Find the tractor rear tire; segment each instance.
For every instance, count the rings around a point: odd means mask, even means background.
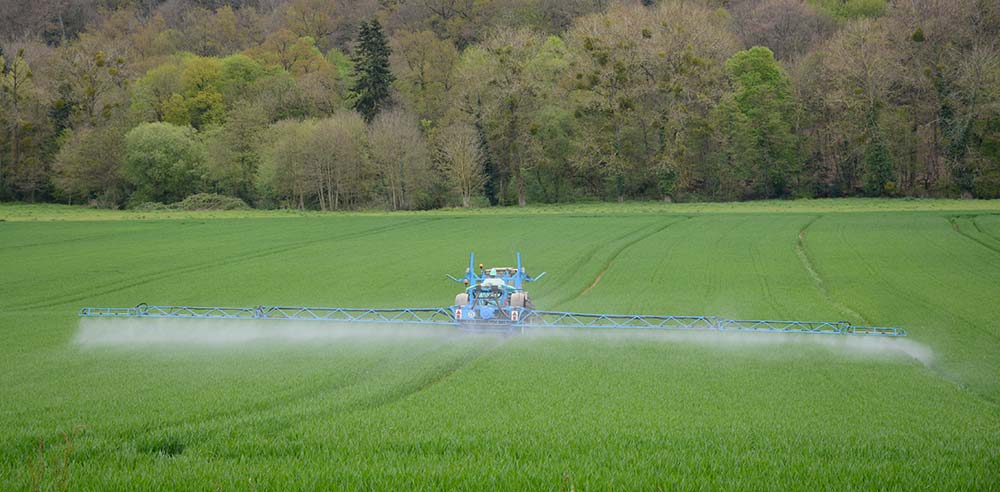
[[[468,293],[461,293],[455,296],[455,306],[466,306],[469,302],[469,297]]]
[[[514,308],[522,308],[526,307],[527,294],[523,293],[512,293],[510,299],[510,306]]]

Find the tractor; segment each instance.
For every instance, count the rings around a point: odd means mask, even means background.
[[[521,263],[520,252],[516,254],[517,267],[493,267],[487,268],[481,262],[476,269],[474,254],[470,254],[469,265],[463,277],[459,278],[447,275],[453,281],[461,283],[465,286],[465,290],[455,296],[454,304],[450,308],[456,321],[466,327],[479,327],[484,329],[501,328],[522,322],[529,316],[534,308],[533,302],[522,284],[539,280],[545,275],[545,271],[534,278],[528,275]]]

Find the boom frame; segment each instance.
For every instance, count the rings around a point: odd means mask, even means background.
[[[131,308],[86,307],[79,310],[79,317],[92,318],[199,319],[217,319],[345,322],[356,323],[425,325],[482,328],[495,330],[507,327],[507,331],[521,331],[537,329],[586,329],[678,331],[761,332],[892,337],[904,337],[908,334],[903,328],[854,325],[848,322],[729,319],[711,316],[635,315],[622,315],[530,310],[522,310],[519,319],[469,322],[456,320],[451,308],[390,308],[382,309],[286,306],[228,307],[152,306],[141,304]]]

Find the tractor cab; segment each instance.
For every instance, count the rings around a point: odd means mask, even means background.
[[[486,272],[482,275],[483,279],[479,285],[480,289],[495,292],[499,290],[508,290],[514,288],[512,284],[517,271],[515,268],[506,267],[483,269],[480,264],[481,273]]]
[[[517,258],[517,267],[498,267],[486,268],[484,264],[479,264],[477,270],[474,260],[474,255],[470,254],[469,267],[462,278],[448,277],[454,281],[462,283],[466,286],[465,291],[456,295],[454,304],[451,308],[454,319],[466,325],[489,329],[503,328],[507,325],[516,324],[531,312],[533,305],[527,292],[523,290],[523,283],[540,279],[544,273],[534,278],[528,275],[521,265],[519,252]]]

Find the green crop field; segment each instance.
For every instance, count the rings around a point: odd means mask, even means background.
[[[388,214],[302,214],[287,212],[101,212],[58,206],[0,205],[0,490],[441,490],[734,490],[997,490],[1000,479],[1000,202],[819,200],[709,205],[627,204]],[[530,291],[541,308],[590,312],[714,315],[741,318],[824,320],[906,327],[907,340],[849,339],[815,335],[556,332],[507,337],[428,330],[333,336],[341,327],[278,322],[253,327],[253,322],[80,322],[75,313],[82,306],[131,306],[139,303],[188,305],[449,306],[458,288],[443,276],[464,271],[470,249],[485,263],[507,263],[520,250],[531,273],[548,272]],[[142,335],[153,330],[203,333],[203,343],[153,342]],[[239,340],[243,326],[269,333],[262,341]]]

